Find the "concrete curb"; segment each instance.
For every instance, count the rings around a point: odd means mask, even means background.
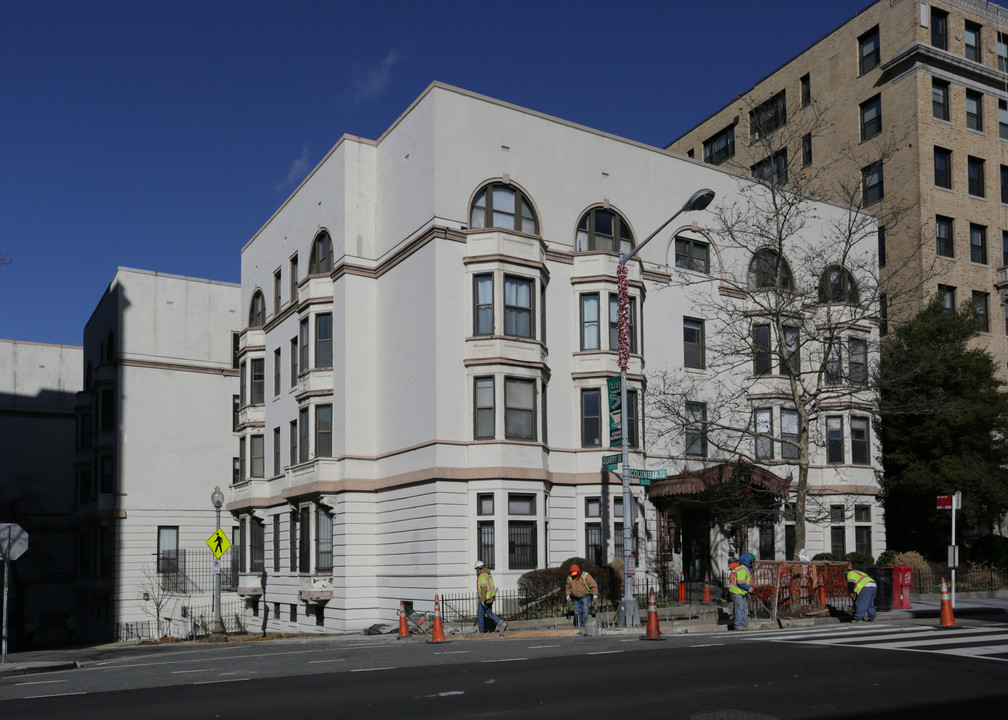
[[[64,670],[76,669],[81,666],[75,661],[60,661],[62,662],[34,663],[28,663],[17,665],[0,665],[0,677],[12,677]]]

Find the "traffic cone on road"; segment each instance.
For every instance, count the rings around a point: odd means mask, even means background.
[[[437,643],[446,641],[443,629],[441,613],[440,608],[439,597],[437,594],[435,597],[434,622],[433,620],[432,638],[430,642]]]
[[[703,591],[702,602],[704,604],[711,604],[712,600],[711,599],[709,577],[709,571],[705,575]]]
[[[398,637],[401,639],[410,636],[410,633],[404,608],[403,601],[400,601],[399,622],[399,632]]]
[[[678,594],[678,603],[686,603],[686,590],[685,585],[684,572],[681,572],[680,576],[680,580]]]
[[[664,640],[661,636],[658,621],[656,606],[655,592],[653,588],[649,591],[648,614],[646,633],[641,639],[644,640]]]
[[[941,602],[940,627],[956,627],[949,595],[945,579],[943,576],[941,588]]]

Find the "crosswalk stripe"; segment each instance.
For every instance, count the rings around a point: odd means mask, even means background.
[[[1008,634],[992,635],[973,635],[967,636],[957,633],[953,635],[940,638],[935,638],[928,640],[927,647],[942,645],[965,644],[972,642],[985,643],[994,640],[1003,640],[1008,639]],[[888,642],[873,643],[870,647],[883,648],[896,648],[915,647],[920,645],[919,639],[914,641]],[[1008,646],[1004,650],[1008,653]]]
[[[983,657],[986,659],[1008,662],[1008,648],[1004,645],[998,645],[996,646],[985,646],[970,648],[942,649],[935,650],[936,653],[960,656],[975,657]],[[988,657],[992,655],[1005,655],[1005,657]]]
[[[1002,661],[1008,661],[1008,635],[1004,627],[959,627],[952,630],[935,627],[910,626],[902,628],[873,626],[875,627],[833,627],[794,632],[783,631],[746,635],[745,640],[762,640],[771,642],[853,647],[914,652],[927,652]]]

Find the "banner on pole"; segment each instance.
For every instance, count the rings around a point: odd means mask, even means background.
[[[609,377],[607,381],[609,400],[610,436],[610,447],[620,447],[622,444],[622,417],[621,394],[621,377]]]

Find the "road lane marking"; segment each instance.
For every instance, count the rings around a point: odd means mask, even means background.
[[[198,681],[194,683],[196,685],[213,684],[248,681],[250,678],[244,677],[246,678],[237,678],[219,679],[203,681]]]
[[[692,648],[708,647],[717,646],[723,646],[725,643],[709,643],[705,644],[690,645],[687,647]]]
[[[67,693],[60,693],[43,695],[27,696],[23,699],[36,699],[58,697],[72,696],[81,695],[85,695],[85,692],[69,692]]]
[[[172,671],[172,674],[184,674],[197,673],[212,672],[212,669],[204,668],[205,669],[184,670],[180,670]]]
[[[19,682],[14,684],[17,686],[35,685],[46,684],[60,683],[67,682],[66,680],[41,680],[39,681]]]
[[[338,659],[314,660],[309,662],[308,664],[333,663],[338,662],[343,662],[347,660],[344,658],[340,658]]]
[[[590,652],[586,655],[594,655],[615,654],[622,653],[622,650],[609,650],[607,651],[600,651]]]
[[[398,669],[394,666],[387,666],[385,667],[363,668],[353,669],[349,672],[367,672],[376,671],[389,670]]]
[[[560,644],[552,644],[548,645],[544,645],[528,646],[528,649],[538,649],[549,648],[560,647]]]
[[[517,658],[503,658],[487,660],[483,660],[480,662],[485,663],[509,662],[518,661],[523,661],[529,659],[525,657],[519,657]]]
[[[436,652],[433,654],[438,655],[462,654],[467,654],[471,651],[461,650],[453,651]]]
[[[136,658],[132,658],[134,662],[118,664],[120,661],[106,661],[82,667],[78,671],[112,670],[178,664],[189,664],[194,661],[190,659],[167,660],[156,662],[135,662]],[[231,660],[238,660],[262,657],[277,657],[285,655],[299,655],[328,652],[333,652],[332,647],[278,652],[242,653],[238,654],[213,656],[215,662]],[[364,643],[356,645],[341,646],[339,651],[390,647],[385,643]],[[201,652],[201,662],[205,657],[201,651],[185,651],[177,653],[180,656]]]

